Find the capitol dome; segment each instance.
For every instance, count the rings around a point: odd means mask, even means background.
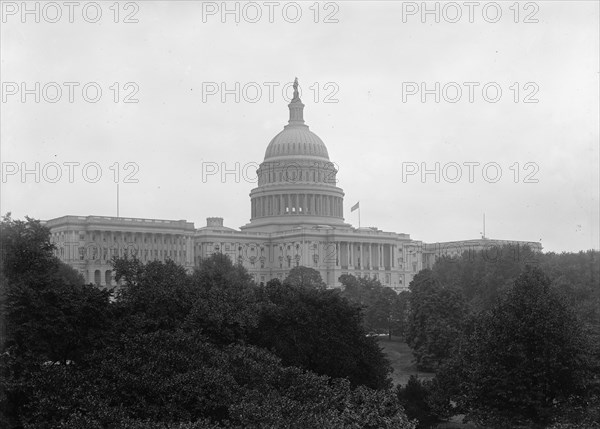
[[[328,151],[324,143],[316,134],[309,130],[309,127],[304,123],[303,114],[304,105],[301,101],[297,89],[297,81],[294,88],[294,96],[289,105],[290,117],[289,121],[282,131],[273,138],[266,149],[264,161],[269,161],[278,158],[298,157],[307,158],[318,158],[321,160],[329,161]]]
[[[266,150],[265,157],[265,161],[275,158],[292,156],[317,157],[329,160],[328,152],[326,147],[322,140],[314,133],[308,129],[308,126],[305,125],[301,126],[287,126],[271,140]]]
[[[268,232],[327,226],[345,228],[349,226],[343,222],[343,190],[337,186],[337,168],[329,159],[328,151],[322,140],[304,123],[303,114],[304,105],[299,98],[297,78],[294,82],[294,97],[288,105],[290,115],[288,124],[270,142],[266,150],[264,160],[256,171],[257,175],[257,187],[250,192],[251,206],[251,214],[250,223],[240,228],[244,230]]]

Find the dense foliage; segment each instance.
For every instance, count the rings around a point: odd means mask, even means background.
[[[593,380],[590,363],[590,344],[574,312],[550,286],[551,282],[543,272],[536,268],[527,268],[491,309],[479,313],[473,317],[459,343],[459,350],[452,363],[439,374],[441,379],[451,380],[455,387],[452,399],[474,419],[491,427],[522,424],[530,425],[550,423],[564,411],[564,407],[583,402]]]
[[[433,275],[430,270],[423,270],[415,276],[410,286],[408,326],[406,341],[413,350],[417,365],[420,370],[431,371],[436,369],[452,356],[457,341],[462,331],[463,322],[466,315],[466,306],[460,291],[454,288],[444,287]]]
[[[257,287],[245,270],[220,254],[207,259],[191,275],[171,261],[142,264],[138,259],[115,259],[116,277],[123,285],[114,292],[83,284],[79,275],[53,257],[48,230],[35,220],[17,221],[5,217],[1,224],[2,254],[0,277],[2,281],[2,307],[6,326],[1,358],[0,426],[10,428],[95,428],[108,427],[151,428],[334,427],[412,428],[395,394],[389,389],[373,390],[366,386],[386,387],[389,367],[376,343],[365,336],[358,309],[335,292],[318,287],[323,282],[306,270],[283,283]]]
[[[377,334],[388,334],[391,340],[392,335],[404,336],[407,323],[406,317],[407,313],[408,296],[406,292],[397,294],[391,289],[382,285],[379,280],[365,277],[356,277],[352,275],[345,274],[340,276],[339,280],[343,287],[342,295],[350,301],[360,306],[363,313],[363,324],[367,332]]]
[[[435,361],[436,378],[421,390],[414,388],[403,393],[413,396],[413,404],[427,415],[425,419],[444,416],[449,405],[454,406],[454,413],[466,413],[468,417],[488,427],[543,426],[553,423],[558,427],[565,422],[576,427],[594,427],[599,424],[600,362],[599,298],[598,251],[569,254],[534,254],[527,249],[507,246],[485,252],[463,254],[461,258],[441,258],[431,270],[419,273],[411,283],[408,316],[409,323],[407,339],[414,351],[417,362],[423,366],[424,358]]]
[[[389,373],[391,369],[384,357],[375,338],[366,336],[362,326],[360,307],[351,304],[341,296],[338,290],[326,290],[295,283],[289,283],[286,279],[282,285],[276,278],[260,290],[262,306],[258,327],[252,336],[252,342],[271,351],[281,358],[284,364],[308,369],[317,373],[334,377],[347,377],[353,386],[363,385],[377,389],[390,387]]]

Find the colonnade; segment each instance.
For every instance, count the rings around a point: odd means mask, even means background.
[[[343,198],[339,197],[319,194],[301,194],[282,194],[253,197],[251,201],[251,215],[252,219],[260,217],[285,215],[294,214],[322,216],[343,217]]]
[[[190,263],[188,256],[193,252],[192,245],[192,236],[174,233],[157,233],[93,230],[83,232],[79,235],[74,233],[69,241],[60,239],[55,242],[57,255],[60,259],[67,260],[109,261],[114,256],[136,255],[143,262],[156,259],[163,260],[168,258],[178,263],[186,264]]]
[[[349,268],[373,270],[374,269],[382,269],[389,270],[394,268],[395,250],[394,245],[381,243],[359,242],[340,242],[341,260],[342,268]]]

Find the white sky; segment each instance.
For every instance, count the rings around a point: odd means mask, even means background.
[[[261,163],[268,142],[288,121],[288,108],[280,88],[298,76],[303,92],[306,124],[326,143],[331,160],[339,166],[339,186],[345,190],[345,220],[357,226],[358,218],[349,208],[360,199],[362,225],[411,234],[411,238],[431,242],[478,238],[482,229],[482,213],[486,214],[486,234],[489,238],[540,241],[547,251],[575,251],[599,247],[599,2],[554,1],[519,4],[519,22],[515,24],[514,2],[499,2],[503,16],[494,24],[494,7],[480,1],[469,23],[469,8],[459,1],[463,18],[451,24],[457,10],[440,2],[440,24],[433,15],[404,15],[416,3],[352,1],[318,5],[320,14],[315,24],[313,2],[300,3],[302,18],[292,24],[295,13],[289,2],[278,2],[270,24],[268,4],[257,2],[264,16],[253,24],[255,9],[246,8],[237,24],[233,15],[203,15],[202,9],[221,8],[221,2],[163,1],[120,3],[119,22],[132,11],[138,23],[114,23],[114,1],[99,2],[103,14],[97,23],[87,23],[81,12],[85,5],[89,21],[96,14],[88,2],[79,2],[70,24],[68,7],[58,2],[63,18],[52,24],[57,9],[39,2],[40,23],[33,14],[22,16],[20,2],[2,2],[1,47],[2,102],[1,107],[2,213],[48,219],[66,214],[116,216],[116,187],[110,166],[120,163],[120,216],[188,220],[201,227],[209,216],[224,216],[226,225],[236,228],[249,222],[251,183],[230,173],[223,182],[218,174],[203,179],[203,168],[211,162],[248,173],[247,163]],[[424,82],[428,88],[457,81],[464,91],[457,103],[416,95],[403,94],[403,82]],[[457,183],[418,174],[402,179],[403,162],[432,169],[438,161],[442,167],[458,163],[464,176]],[[255,83],[264,90],[255,104],[246,98],[256,96],[252,89],[236,103],[232,94],[222,103],[220,94],[203,96],[203,84],[224,82],[228,89]],[[45,101],[56,93],[50,84],[37,104],[32,93],[23,103],[12,82],[32,88],[56,81],[64,91],[56,104]],[[138,103],[115,103],[110,86],[119,81],[121,98],[132,91],[123,84],[136,83]],[[97,104],[83,100],[81,88],[88,82],[96,82],[104,92]],[[85,163],[97,163],[103,174],[95,184],[85,180],[81,169]],[[482,165],[497,162],[503,176],[494,184],[482,176]],[[497,104],[484,100],[481,87],[492,82],[503,91]],[[137,164],[136,183],[123,183],[127,161]],[[63,82],[78,82],[71,104]],[[463,82],[478,82],[471,104]],[[33,170],[40,163],[39,184],[34,174],[21,177],[22,166]],[[466,163],[480,162],[470,183]],[[277,82],[274,99],[270,102],[266,82]],[[524,183],[525,176],[536,168],[537,183]],[[522,102],[537,86],[536,103]],[[56,172],[54,162],[63,168],[60,180],[51,184]],[[323,101],[335,87],[337,103]],[[66,163],[76,163],[72,184]],[[322,23],[330,12],[339,23]],[[515,82],[519,85],[518,104],[513,101]],[[456,96],[453,88],[447,87],[446,99]],[[515,163],[519,163],[518,183],[514,182]],[[320,89],[317,101],[309,87]],[[522,23],[528,15],[538,23]],[[453,178],[455,170],[447,167],[447,176]],[[96,175],[90,166],[88,177]]]

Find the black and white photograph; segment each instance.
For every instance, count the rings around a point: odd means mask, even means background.
[[[121,0],[76,1],[0,0],[0,427],[10,429],[426,428],[467,429],[600,429],[600,2],[596,0],[492,1],[269,1]]]

